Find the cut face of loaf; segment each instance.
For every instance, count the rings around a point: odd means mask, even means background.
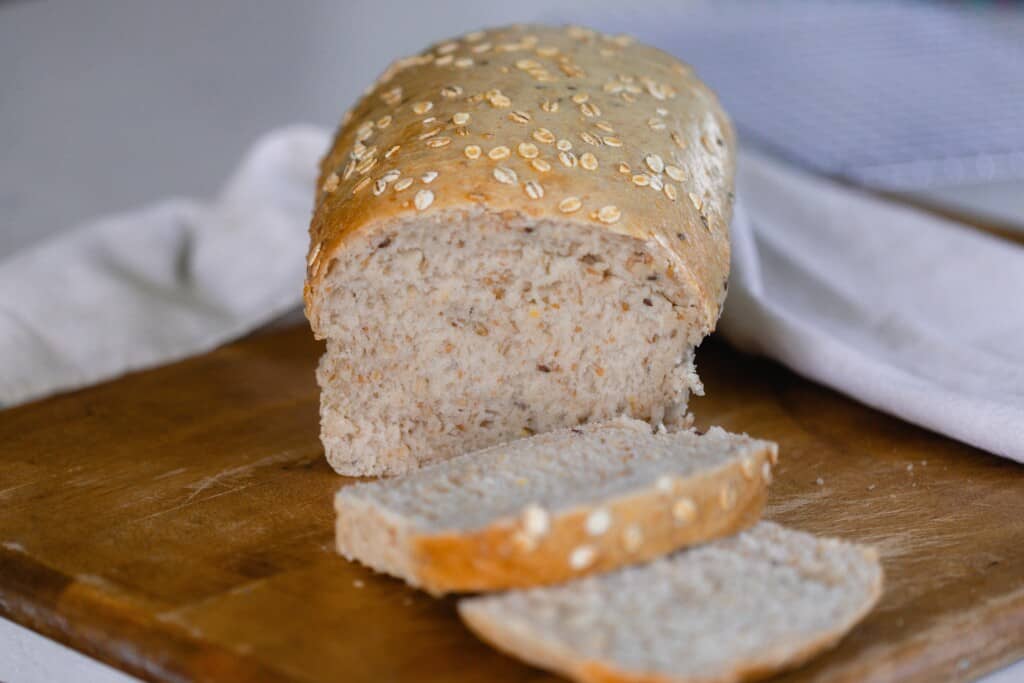
[[[833,645],[870,611],[881,595],[883,575],[875,551],[833,539],[823,539],[764,521],[734,537],[722,539],[646,564],[557,586],[463,600],[457,605],[461,616],[473,631],[500,650],[583,683],[723,683],[760,678],[797,665]]]
[[[317,377],[322,388],[321,435],[330,463],[343,474],[396,474],[464,452],[563,427],[625,415],[681,427],[689,391],[701,391],[693,364],[693,347],[704,335],[692,316],[694,301],[670,300],[663,286],[663,269],[632,239],[590,227],[569,229],[550,221],[506,220],[479,210],[424,218],[385,229],[360,247],[350,246],[355,260],[338,265],[326,283],[335,293],[323,310],[331,331]]]
[[[313,221],[306,287],[307,314],[316,335],[328,341],[320,368],[322,438],[330,464],[347,475],[397,474],[465,452],[528,435],[624,415],[675,428],[685,424],[688,394],[701,391],[693,365],[693,347],[714,327],[725,292],[733,167],[733,133],[715,98],[684,65],[658,50],[582,29],[518,26],[471,34],[396,63],[350,112],[324,162]]]
[[[646,560],[687,545],[734,532],[756,521],[762,510],[777,450],[774,444],[714,429],[702,435],[689,431],[655,434],[645,422],[621,418],[611,422],[561,430],[486,449],[423,468],[407,477],[345,486],[336,495],[338,552],[435,594],[459,591],[481,591],[553,583]]]

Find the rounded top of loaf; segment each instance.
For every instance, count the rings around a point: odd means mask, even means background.
[[[315,332],[319,331],[318,293],[332,262],[356,242],[352,237],[431,212],[485,211],[514,218],[604,229],[635,238],[663,264],[671,283],[687,290],[696,301],[701,328],[708,333],[717,321],[725,295],[729,264],[728,226],[733,195],[734,133],[714,94],[696,78],[691,68],[665,53],[624,36],[605,35],[586,28],[516,25],[471,33],[433,45],[422,53],[393,62],[347,114],[322,165],[313,218],[305,293],[307,313]]]

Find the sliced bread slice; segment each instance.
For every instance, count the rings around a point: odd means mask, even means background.
[[[533,664],[586,683],[724,683],[759,678],[797,665],[833,645],[867,614],[881,596],[883,572],[874,550],[834,539],[825,539],[762,521],[745,532],[642,565],[557,586],[465,599],[458,604],[459,614],[472,630],[497,648]]]
[[[424,468],[402,478],[343,486],[336,497],[338,552],[433,593],[494,590],[554,583],[654,558],[678,548],[736,532],[759,519],[777,452],[775,444],[713,429],[702,435],[694,431],[654,432],[646,422],[621,417],[612,421],[551,432],[479,451]]]

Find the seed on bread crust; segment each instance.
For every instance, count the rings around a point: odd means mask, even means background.
[[[521,520],[524,533],[533,538],[538,538],[544,536],[549,531],[550,525],[550,518],[545,509],[535,504],[529,504],[522,510]]]
[[[492,175],[499,183],[512,185],[517,183],[517,175],[514,170],[503,166],[499,166],[494,168]]]
[[[559,202],[558,207],[562,213],[572,213],[578,210],[583,206],[578,197],[571,196],[565,198]]]
[[[615,205],[607,205],[598,210],[597,215],[598,220],[604,223],[608,223],[609,224],[617,222],[621,217],[621,212]]]
[[[728,482],[722,489],[719,496],[720,505],[722,509],[728,511],[734,506],[737,499],[737,493],[735,487],[732,482]]]
[[[573,570],[580,571],[585,569],[592,565],[596,558],[596,550],[591,546],[584,545],[576,548],[571,552],[569,559],[570,566]]]
[[[322,243],[317,241],[313,246],[307,258],[307,265],[311,267],[316,260],[319,253],[322,247]]]
[[[686,179],[685,173],[677,166],[669,164],[665,166],[665,172],[673,181],[682,182]]]
[[[755,475],[756,459],[748,455],[741,460],[741,470],[745,479],[750,480],[754,478]]]
[[[624,530],[622,539],[624,548],[627,552],[632,554],[639,550],[643,542],[643,534],[639,525],[635,524],[631,524]]]
[[[593,536],[598,536],[604,534],[611,526],[612,519],[609,510],[602,508],[598,508],[590,513],[587,517],[585,523],[585,528],[588,535]]]
[[[365,176],[355,184],[352,189],[352,194],[354,195],[358,193],[371,183],[372,180],[370,176]]]
[[[665,170],[665,166],[661,157],[656,154],[648,154],[644,160],[649,169],[653,172],[659,174]]]
[[[416,209],[422,211],[428,208],[434,202],[434,193],[429,190],[419,190],[414,197],[414,202]]]
[[[545,144],[552,144],[556,141],[556,137],[551,131],[546,128],[539,128],[532,132],[532,137],[538,142]]]
[[[511,153],[508,147],[504,145],[500,145],[489,150],[488,157],[493,160],[503,160],[510,157]]]
[[[327,176],[322,188],[324,192],[331,193],[337,190],[340,182],[339,176],[336,173],[332,173]]]
[[[672,511],[672,516],[678,523],[683,524],[690,523],[696,518],[697,508],[695,503],[689,498],[684,497],[679,499],[673,504]]]
[[[520,156],[526,159],[534,159],[539,155],[539,151],[536,145],[528,142],[521,142],[517,147],[517,151]]]

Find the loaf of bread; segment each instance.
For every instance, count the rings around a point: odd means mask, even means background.
[[[481,637],[505,652],[584,683],[726,683],[759,678],[795,666],[833,645],[870,611],[881,595],[883,573],[874,550],[832,539],[823,539],[763,521],[747,531],[643,565],[558,586],[466,599],[457,606],[464,621]]]
[[[321,435],[329,461],[338,472],[350,475],[392,474],[519,437],[624,415],[676,428],[685,424],[688,395],[701,389],[693,364],[693,348],[716,325],[727,284],[735,136],[717,100],[686,65],[651,47],[577,27],[513,26],[464,35],[392,64],[346,116],[324,161],[311,225],[305,298],[310,326],[327,347],[317,373],[322,390]]]
[[[775,444],[713,429],[702,436],[692,431],[656,434],[646,422],[619,417],[613,421],[565,429],[493,447],[425,467],[403,477],[345,486],[336,495],[338,552],[433,593],[490,590],[548,584],[645,561],[687,545],[730,534],[756,522],[762,511],[777,451]]]

